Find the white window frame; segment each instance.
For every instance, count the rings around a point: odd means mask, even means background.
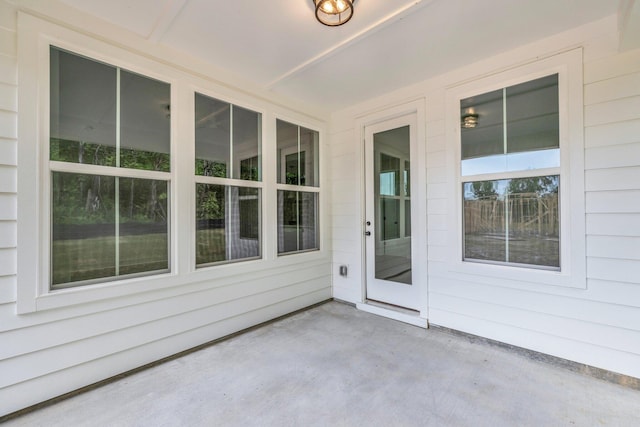
[[[267,130],[266,126],[267,111],[257,106],[244,103],[239,100],[215,94],[205,88],[193,86],[191,92],[192,97],[191,108],[193,116],[195,118],[195,98],[197,94],[230,104],[231,108],[238,107],[252,111],[261,115],[259,148],[260,166],[260,180],[256,181],[231,178],[204,176],[195,174],[195,128],[193,119],[190,130],[194,136],[193,152],[190,171],[193,178],[191,207],[194,213],[190,221],[192,233],[191,268],[195,270],[204,270],[219,267],[224,265],[261,260],[265,258],[265,235],[264,230],[265,208],[265,180],[264,176],[265,166],[265,137]],[[227,187],[237,187],[256,188],[260,190],[260,207],[259,229],[260,255],[255,257],[220,261],[196,265],[196,218],[195,212],[196,194],[195,190],[196,184],[217,185]],[[230,143],[230,170],[233,171],[233,131]],[[229,125],[233,128],[233,122]]]
[[[287,257],[277,256],[277,204],[275,139],[277,118],[320,132],[319,151],[320,171],[325,167],[323,139],[326,134],[326,124],[322,119],[231,87],[204,74],[190,71],[183,66],[144,51],[144,44],[135,45],[117,44],[41,19],[20,10],[18,14],[18,50],[19,98],[18,127],[20,138],[18,146],[18,234],[17,314],[23,314],[65,308],[75,313],[85,313],[155,300],[160,293],[166,297],[179,296],[197,289],[226,286],[240,274],[266,274],[272,267],[296,269],[300,262],[330,262],[330,254],[324,242],[327,237],[326,221],[327,209],[320,204],[317,219],[321,233],[319,237],[320,249]],[[49,287],[48,266],[43,267],[43,259],[47,259],[50,241],[43,224],[50,222],[49,208],[42,196],[50,191],[43,178],[43,162],[48,163],[48,159],[41,149],[49,144],[48,126],[49,116],[49,44],[86,57],[169,83],[171,87],[171,155],[170,273],[117,280],[50,291]],[[195,191],[194,96],[196,92],[262,113],[262,181],[226,180],[223,185],[256,186],[262,188],[262,258],[224,264],[210,268],[195,268]],[[320,173],[320,185],[324,187],[327,174]],[[308,191],[320,191],[319,187],[307,187]]]
[[[51,236],[51,193],[52,187],[51,176],[52,172],[80,175],[108,176],[118,178],[129,178],[162,181],[167,183],[167,187],[169,198],[167,241],[168,270],[170,274],[172,265],[171,252],[171,201],[173,193],[171,189],[172,175],[171,170],[175,167],[172,156],[170,156],[170,172],[127,168],[118,165],[118,159],[115,166],[107,166],[50,160],[50,134],[48,120],[44,119],[47,123],[43,127],[43,136],[40,147],[40,157],[42,185],[41,199],[43,203],[43,217],[48,216],[48,220],[41,223],[44,236]],[[65,288],[85,286],[130,279],[135,275],[117,275],[95,279],[57,284],[58,289],[50,289],[51,293]],[[49,278],[49,288],[53,288],[52,279],[53,272],[51,264],[51,256],[46,256],[40,265],[42,277],[47,274]],[[138,277],[166,274],[165,270],[158,272],[154,271],[135,273]],[[50,90],[43,94],[43,102],[50,106]],[[122,71],[130,71],[113,64],[109,63],[104,65],[116,68],[118,76]],[[118,239],[116,241],[116,264],[119,259]],[[52,251],[51,246],[53,242],[49,239],[47,255]],[[120,92],[120,78],[118,77],[116,90]],[[65,52],[78,56],[76,52],[65,49]],[[119,213],[116,208],[116,224],[119,220]],[[47,78],[46,87],[50,89],[50,82]],[[50,47],[60,48],[60,46],[52,43]],[[116,128],[116,135],[121,132],[121,128]],[[116,118],[116,126],[119,126],[120,119]],[[159,79],[155,79],[162,83],[171,84]],[[121,114],[117,106],[116,115]],[[150,77],[146,74],[139,74],[143,77]],[[118,141],[115,149],[120,149]],[[170,153],[173,145],[170,140]],[[48,63],[46,69],[51,68]],[[116,265],[116,272],[120,267]],[[120,197],[116,193],[115,198]]]
[[[287,117],[283,115],[277,115],[274,120],[274,128],[277,128],[277,121],[280,120],[296,126],[305,128],[318,133],[318,152],[316,153],[318,164],[318,172],[320,176],[317,177],[318,182],[318,186],[285,184],[276,182],[285,176],[276,178],[274,209],[275,207],[274,217],[276,221],[274,225],[275,233],[274,250],[277,257],[287,257],[296,255],[323,252],[323,235],[324,225],[322,220],[324,217],[324,210],[322,206],[322,193],[321,189],[323,181],[322,165],[323,167],[322,157],[323,131],[316,126],[294,118]],[[286,191],[314,193],[318,194],[318,201],[315,220],[317,229],[317,248],[279,253],[278,248],[279,237],[278,232],[278,192],[282,190]],[[276,162],[274,170],[278,170],[279,162],[284,162],[286,155],[301,151],[299,147],[300,142],[298,139],[298,148],[295,152],[291,149],[284,150],[281,156],[276,156]],[[277,131],[274,132],[275,141],[273,149],[277,154]]]
[[[177,195],[176,170],[178,151],[175,146],[177,121],[176,115],[171,115],[170,134],[170,172],[161,172],[49,161],[50,59],[50,46],[56,47],[84,57],[170,84],[171,104],[177,100],[177,81],[166,68],[150,60],[106,43],[24,14],[19,14],[19,28],[18,58],[20,82],[19,89],[19,125],[21,140],[19,147],[19,204],[20,220],[18,225],[20,238],[18,269],[17,312],[24,313],[56,308],[169,286],[178,269],[176,265]],[[108,278],[104,281],[52,290],[50,284],[51,224],[50,176],[54,171],[161,180],[169,182],[169,272],[139,276],[128,276]]]
[[[449,216],[448,226],[451,239],[455,243],[450,246],[450,272],[504,279],[507,286],[524,282],[586,289],[584,165],[583,88],[582,65],[582,49],[578,48],[513,68],[449,87],[447,91],[447,122],[448,160],[452,167],[449,175],[451,186],[450,210],[453,214]],[[463,260],[463,231],[462,182],[549,175],[560,175],[560,271],[539,269],[534,266],[510,265]],[[552,74],[558,74],[559,110],[560,167],[508,173],[461,176],[461,146],[460,101],[466,98],[537,79]]]

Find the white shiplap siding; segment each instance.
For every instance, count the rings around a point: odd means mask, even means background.
[[[16,251],[17,243],[17,167],[17,79],[16,36],[15,32],[16,12],[2,1],[0,5],[0,59],[0,305],[14,302],[16,297],[15,283],[16,285],[17,255]]]
[[[580,29],[576,29],[426,81],[334,114],[343,135],[349,129],[343,114],[350,114],[354,119],[369,111],[383,110],[386,106],[401,104],[421,93],[427,99],[426,136],[427,158],[417,160],[427,169],[428,277],[428,314],[431,323],[467,332],[640,378],[640,50],[618,53],[615,19],[609,18]],[[452,257],[458,257],[452,239],[451,220],[454,194],[449,191],[456,161],[444,128],[446,106],[444,94],[449,87],[527,62],[526,57],[542,57],[577,45],[583,46],[586,246],[586,285],[582,288],[544,285],[531,280],[524,272],[517,280],[477,275],[451,268]],[[343,246],[340,252],[334,252],[334,263],[340,263],[343,257],[363,257],[359,236],[350,249]],[[356,295],[354,302],[362,300],[361,283],[354,283],[353,288],[340,291],[345,295]],[[354,154],[361,151],[354,138],[351,143]],[[352,213],[356,222],[360,217],[358,211]],[[345,144],[343,139],[332,142]]]
[[[274,248],[266,248],[263,260],[214,267],[176,276],[174,285],[148,291],[125,294],[115,292],[107,297],[90,302],[74,303],[52,310],[47,309],[20,315],[16,314],[16,302],[18,286],[35,291],[36,285],[17,279],[17,251],[21,243],[17,230],[18,208],[18,129],[16,33],[16,11],[6,2],[0,2],[0,416],[74,390],[279,316],[327,299],[331,297],[331,270],[328,250],[276,258]],[[313,113],[290,111],[276,107],[292,117],[319,117]],[[275,207],[275,201],[265,200],[276,192],[263,191],[263,202]],[[79,289],[62,291],[72,299]],[[266,108],[277,109],[266,101],[262,101]],[[265,150],[272,146],[265,136]],[[264,228],[276,226],[265,222]],[[320,119],[313,119],[315,123],[322,124]]]

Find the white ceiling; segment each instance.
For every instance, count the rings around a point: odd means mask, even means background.
[[[340,109],[491,55],[615,14],[619,8],[617,0],[356,0],[354,18],[344,26],[332,28],[323,26],[315,20],[313,0],[61,0],[62,2],[133,32],[153,42],[182,50],[268,90],[326,109]]]

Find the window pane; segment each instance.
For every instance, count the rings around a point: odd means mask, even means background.
[[[287,191],[279,190],[278,193],[278,253],[283,253],[317,249],[319,248],[318,239],[317,217],[318,201],[318,193]]]
[[[260,195],[259,197],[260,190],[256,188],[252,188],[238,187],[240,227],[239,236],[240,239],[259,239],[260,235]]]
[[[116,165],[116,68],[51,47],[50,52],[50,160],[112,166]]]
[[[381,195],[380,202],[380,207],[381,211],[380,214],[382,230],[381,236],[383,240],[388,240],[400,238],[400,199],[394,198],[387,198]]]
[[[278,162],[278,183],[295,185],[299,185],[299,171],[298,148],[298,126],[285,122],[281,120],[277,120],[277,140]]]
[[[246,180],[257,181],[261,181],[261,157],[260,153],[261,139],[261,114],[239,107],[233,105],[233,155],[234,161],[233,178]]]
[[[560,268],[559,222],[558,196],[559,176],[545,176],[510,180],[507,190],[509,195],[509,242],[508,261],[514,263],[528,264]]]
[[[260,257],[260,189],[203,184],[196,184],[196,264],[200,266],[212,263],[249,258]]]
[[[318,156],[319,148],[319,133],[312,130],[279,120],[277,120],[277,141],[278,163],[278,183],[294,185],[319,186],[319,160]]]
[[[231,128],[231,104],[195,93],[195,151],[196,159],[195,170],[197,175],[220,177],[228,177],[227,170],[230,160]]]
[[[498,181],[483,181],[464,183],[463,188],[464,203],[463,207],[464,229],[464,259],[489,260],[506,262],[506,227],[504,215],[504,190],[508,180],[500,180]]]
[[[503,89],[467,98],[460,101],[460,108],[461,120],[468,115],[475,115],[477,118],[477,124],[473,127],[462,127],[461,131],[462,147],[462,158],[463,160],[499,154],[504,154],[503,103]]]
[[[168,183],[164,181],[126,178],[119,178],[119,240],[119,274],[123,275],[143,272],[160,271],[168,271],[169,267],[168,242],[169,229],[168,222]]]
[[[232,187],[227,187],[228,212],[226,218],[226,236],[228,251],[228,260],[235,260],[260,257],[260,233],[261,217],[260,213],[261,209],[260,189],[256,188]]]
[[[52,288],[60,284],[111,277],[116,274],[115,205],[115,178],[95,175],[83,175],[67,173],[53,172],[51,200],[52,209],[51,280]]]
[[[540,150],[559,147],[559,115],[558,92],[558,74],[548,76],[506,88],[507,138],[508,138],[507,151],[509,153]]]
[[[52,172],[52,243],[51,248],[52,288],[75,282],[92,281],[139,273],[155,273],[169,270],[168,227],[168,182],[162,181]]]
[[[380,196],[400,196],[400,159],[396,157],[391,156],[381,153],[380,156]],[[378,135],[374,135],[374,137]]]
[[[196,184],[196,265],[222,261],[226,260],[225,219],[225,186],[218,185]]]
[[[121,141],[120,166],[128,168],[163,171],[170,171],[170,85],[159,81],[126,71],[120,70],[120,92],[121,124],[120,135]]]
[[[294,152],[296,153],[285,155],[285,167],[286,173],[285,177],[286,181],[286,184],[296,185],[300,185],[300,175],[304,175],[304,152],[301,160],[298,152]]]
[[[299,192],[299,222],[300,226],[299,249],[304,250],[319,249],[317,223],[318,199],[318,193]]]
[[[461,125],[462,176],[555,167],[559,167],[559,129],[558,74],[545,77],[484,94],[464,99],[460,103]],[[465,117],[475,118],[478,123],[465,123]]]
[[[301,127],[300,130],[300,154],[301,172],[300,185],[312,186],[316,187],[319,186],[319,175],[318,171],[319,165],[318,152],[319,136],[318,132]]]
[[[464,260],[486,260],[519,264],[535,265],[556,268],[560,268],[559,219],[558,193],[559,185],[559,175],[490,181],[463,183],[464,201]]]

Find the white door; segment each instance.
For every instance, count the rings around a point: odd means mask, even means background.
[[[412,219],[417,218],[417,205],[411,203],[411,183],[418,174],[411,168],[412,158],[417,152],[417,119],[415,113],[371,125],[365,127],[366,197],[365,231],[366,251],[366,300],[372,300],[415,310],[419,310],[420,301],[418,287],[414,282],[416,243],[416,238],[412,239]]]

